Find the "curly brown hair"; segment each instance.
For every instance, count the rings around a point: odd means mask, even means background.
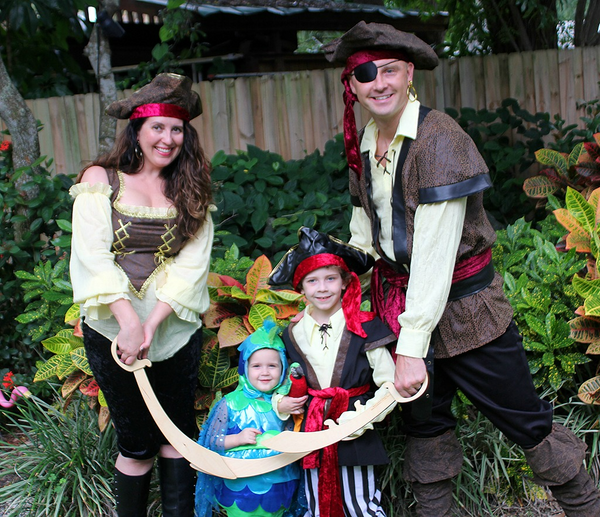
[[[210,164],[201,147],[197,131],[188,122],[183,121],[184,139],[181,151],[175,160],[161,171],[161,175],[165,181],[164,194],[173,204],[177,211],[176,223],[183,236],[187,239],[193,237],[202,226],[206,218],[208,208],[212,200],[210,169]],[[126,174],[136,174],[141,170],[143,163],[143,158],[138,158],[134,151],[137,144],[138,132],[147,118],[139,118],[130,121],[126,127],[118,137],[111,151],[100,156],[93,162],[87,165],[79,174],[76,181],[79,182],[84,172],[91,166],[98,166],[108,169],[119,170]]]

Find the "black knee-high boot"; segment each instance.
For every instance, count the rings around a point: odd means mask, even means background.
[[[163,517],[193,517],[194,513],[194,496],[196,476],[196,472],[190,465],[189,461],[183,458],[167,458],[159,457],[158,461]]]
[[[147,513],[147,503],[152,473],[152,468],[146,474],[139,476],[129,476],[115,469],[113,483],[116,506],[116,510],[118,517],[146,517]]]

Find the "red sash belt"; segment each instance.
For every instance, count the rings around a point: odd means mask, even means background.
[[[337,443],[323,449],[321,458],[321,451],[315,451],[303,459],[303,468],[307,469],[320,468],[318,486],[319,511],[322,517],[344,517],[341,495],[337,447]],[[313,397],[307,411],[306,422],[304,432],[311,432],[324,430],[325,408],[326,400],[332,400],[327,415],[327,419],[337,420],[341,414],[347,410],[350,397],[357,397],[367,392],[371,386],[367,385],[348,389],[333,387],[321,390],[308,389],[308,393]]]
[[[372,296],[372,306],[374,311],[398,337],[400,330],[400,325],[397,317],[405,311],[406,289],[409,277],[409,273],[399,273],[383,260],[378,258],[374,266],[371,282]],[[476,274],[490,263],[492,255],[491,247],[479,254],[456,263],[452,279],[452,285]],[[382,279],[385,278],[389,284],[389,291],[386,301],[385,298]]]

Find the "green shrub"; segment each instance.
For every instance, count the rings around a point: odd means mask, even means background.
[[[514,310],[514,319],[523,337],[523,343],[528,355],[529,363],[536,387],[558,391],[564,384],[573,385],[576,366],[589,362],[589,358],[582,353],[580,345],[570,337],[569,321],[580,300],[571,284],[572,277],[586,265],[573,249],[567,253],[557,252],[555,245],[557,233],[562,233],[551,215],[544,223],[545,233],[540,232],[521,219],[498,233],[498,239],[494,251],[494,262],[497,269],[504,277],[504,289]]]
[[[212,173],[218,210],[214,215],[217,245],[216,256],[220,256],[235,243],[242,254],[254,258],[264,254],[276,263],[288,248],[297,243],[297,231],[301,226],[316,227],[321,231],[332,234],[343,240],[349,239],[348,226],[350,218],[350,199],[348,191],[348,171],[341,136],[327,142],[322,156],[318,150],[300,160],[284,161],[280,155],[251,146],[235,155],[227,155],[220,150],[211,160],[214,168]]]
[[[96,424],[96,414],[81,397],[75,399],[64,413],[47,403],[35,397],[19,400],[17,411],[8,416],[10,423],[6,429],[18,443],[0,442],[0,477],[9,476],[17,480],[0,488],[0,499],[6,507],[5,517],[27,515],[63,517],[111,515],[114,502],[111,489],[111,484],[116,446],[114,429],[110,426],[101,434]]]
[[[34,361],[40,350],[32,336],[26,323],[15,323],[15,318],[23,312],[27,304],[26,295],[14,273],[20,269],[32,273],[36,264],[41,260],[54,266],[61,258],[70,245],[70,238],[63,235],[63,230],[70,229],[71,203],[68,193],[71,180],[64,175],[51,176],[49,169],[51,162],[47,162],[45,167],[28,182],[18,187],[16,182],[27,170],[13,168],[11,145],[0,145],[0,201],[3,209],[0,215],[0,373],[10,370],[23,375],[29,375]],[[29,200],[22,194],[29,189],[37,189],[38,193],[34,199]],[[16,230],[20,225],[26,228],[21,234]]]

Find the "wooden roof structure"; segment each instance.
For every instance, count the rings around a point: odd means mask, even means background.
[[[403,31],[412,32],[430,44],[441,43],[448,24],[448,14],[443,12],[423,17],[419,12],[388,8],[381,4],[367,3],[348,3],[332,0],[210,0],[202,3],[190,2],[182,6],[192,11],[200,18],[202,31],[206,34],[207,51],[201,60],[197,60],[191,74],[198,80],[206,77],[206,63],[217,57],[234,62],[237,75],[323,68],[329,66],[321,54],[296,53],[298,31],[346,31],[360,21],[387,23]],[[120,0],[121,11],[114,17],[125,30],[124,36],[111,42],[113,64],[117,70],[135,66],[140,62],[150,60],[152,47],[159,41],[158,32],[161,23],[160,12],[167,6],[167,0]]]

